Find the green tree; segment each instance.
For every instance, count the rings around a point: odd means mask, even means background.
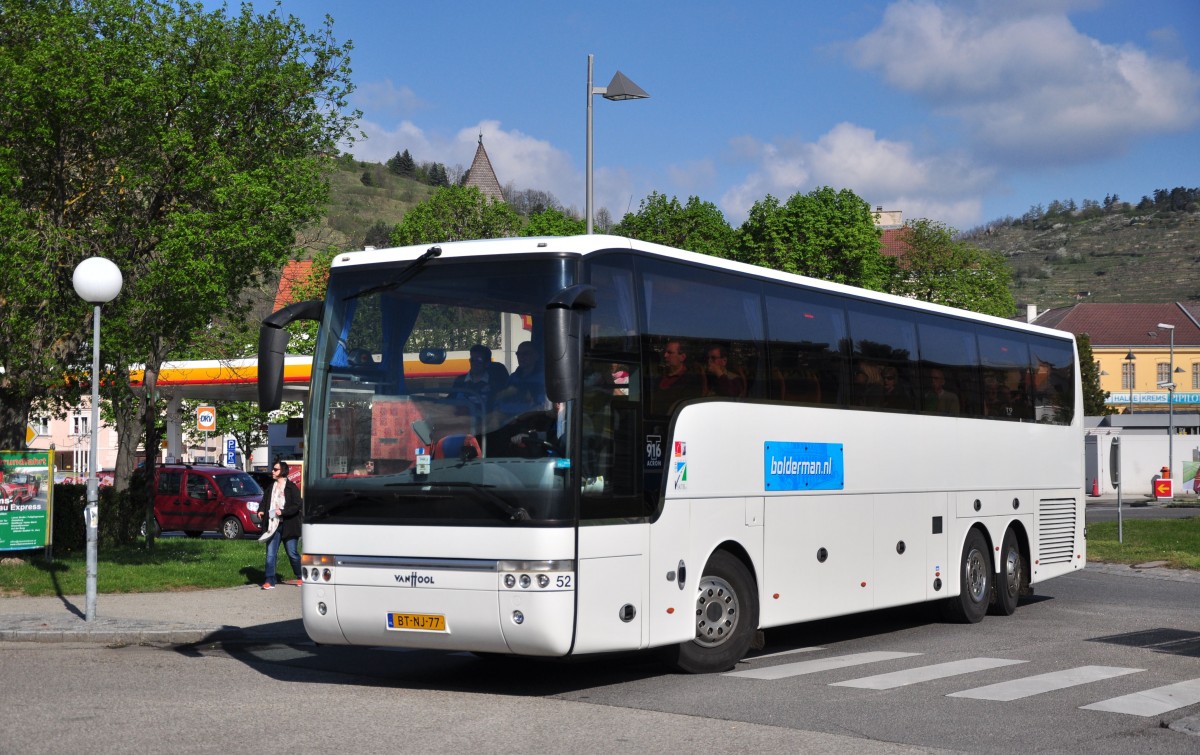
[[[392,231],[391,240],[394,245],[405,245],[476,239],[510,237],[519,235],[521,224],[519,216],[506,204],[489,200],[475,187],[448,186],[438,189],[430,199],[415,206],[405,214],[403,219]]]
[[[1079,357],[1084,409],[1085,416],[1102,416],[1115,413],[1107,404],[1110,393],[1101,389],[1100,376],[1100,371],[1096,363],[1090,342],[1090,334],[1082,333],[1076,335],[1077,346]]]
[[[896,271],[890,292],[903,296],[1002,317],[1011,317],[1017,310],[1010,288],[1011,272],[1004,257],[1000,254],[976,248],[956,238],[957,230],[940,222],[926,219],[906,221],[904,239],[909,248],[897,260]]]
[[[729,225],[721,212],[713,203],[702,201],[693,195],[682,205],[676,197],[667,198],[664,194],[653,192],[642,200],[636,213],[627,213],[611,232],[623,236],[723,258],[730,257],[736,245],[737,234]]]
[[[319,219],[329,192],[323,174],[332,166],[337,144],[349,138],[357,114],[342,114],[349,91],[348,46],[334,43],[330,18],[320,32],[308,32],[295,17],[256,13],[246,4],[235,14],[185,1],[167,4],[150,0],[49,0],[4,4],[0,22],[0,181],[7,181],[0,219],[0,262],[6,270],[0,289],[8,289],[14,262],[34,248],[42,251],[29,279],[39,278],[38,291],[2,292],[6,316],[23,322],[65,311],[76,323],[50,337],[23,335],[25,355],[14,359],[12,346],[3,347],[6,374],[18,378],[26,393],[10,405],[5,395],[0,437],[14,437],[11,419],[28,407],[29,392],[54,383],[78,361],[78,347],[87,318],[69,283],[74,264],[98,250],[118,264],[126,279],[121,295],[105,308],[103,358],[116,371],[109,394],[119,430],[118,484],[128,480],[136,446],[159,447],[157,374],[163,361],[222,313],[235,313],[246,304],[241,293],[276,270],[290,256],[297,230]],[[144,384],[132,388],[121,377],[127,364],[145,365]]]
[[[892,277],[893,263],[880,253],[880,232],[876,229],[870,205],[848,189],[836,191],[829,187],[823,187],[806,194],[794,194],[784,205],[771,195],[755,203],[740,231],[739,244],[732,258],[786,272],[877,290],[885,290]]]
[[[531,215],[528,223],[522,231],[520,235],[527,237],[542,236],[565,236],[584,234],[586,229],[584,220],[567,215],[562,209],[546,208]]]
[[[408,178],[414,178],[417,168],[415,161],[406,148],[402,153],[398,153],[388,160],[386,164],[389,170],[396,175]]]

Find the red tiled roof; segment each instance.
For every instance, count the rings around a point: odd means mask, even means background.
[[[910,231],[906,226],[899,228],[891,228],[882,230],[881,242],[881,246],[880,250],[883,255],[891,257],[899,257],[910,251],[910,246],[907,241],[907,237]]]
[[[1177,302],[1172,304],[1084,303],[1046,311],[1035,318],[1034,324],[1075,333],[1088,333],[1093,347],[1116,347],[1163,346],[1169,343],[1169,334],[1156,326],[1159,322],[1175,325],[1175,346],[1200,346],[1200,323],[1186,305]]]
[[[291,292],[294,285],[307,281],[311,274],[312,263],[309,259],[299,261],[289,261],[282,270],[279,285],[274,302],[273,311],[277,311],[283,307],[295,302]]]

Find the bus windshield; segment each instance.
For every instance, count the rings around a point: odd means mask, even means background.
[[[433,261],[408,274],[409,263],[332,269],[320,344],[314,361],[311,415],[322,420],[308,423],[305,513],[307,522],[495,526],[533,526],[574,521],[567,480],[572,468],[567,442],[569,406],[551,404],[546,398],[543,363],[545,305],[555,293],[574,282],[574,261],[546,256],[492,261],[481,259]]]

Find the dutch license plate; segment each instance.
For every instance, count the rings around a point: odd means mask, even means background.
[[[389,613],[387,617],[387,628],[391,630],[412,630],[446,632],[446,627],[444,615],[435,614]]]

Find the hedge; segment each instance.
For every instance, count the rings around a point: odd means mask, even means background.
[[[99,488],[98,515],[99,526],[98,539],[99,547],[131,544],[139,539],[146,512],[145,505],[146,498],[145,486],[136,474],[130,488],[119,493],[109,486]],[[74,551],[86,549],[86,532],[83,515],[86,504],[87,485],[71,484],[55,484],[53,492],[53,542],[56,550]]]

